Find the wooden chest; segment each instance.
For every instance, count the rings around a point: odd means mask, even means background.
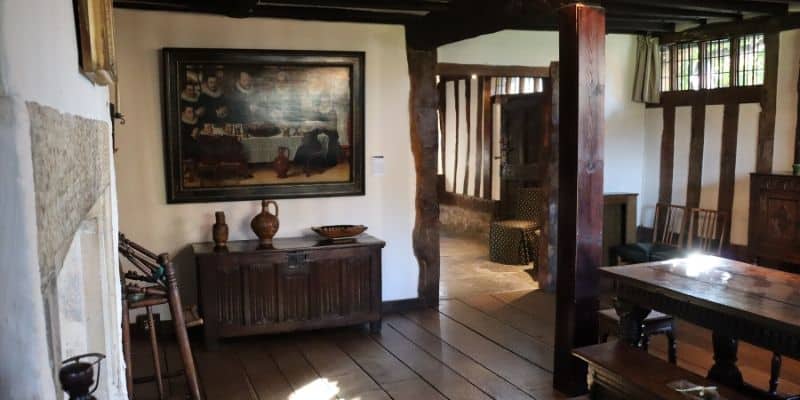
[[[197,264],[199,303],[205,321],[204,330],[207,347],[216,347],[218,338],[294,331],[348,325],[369,322],[373,331],[380,331],[381,309],[381,251],[386,243],[368,235],[362,235],[352,241],[331,243],[308,237],[275,239],[271,248],[259,248],[258,241],[241,241],[229,242],[226,250],[215,249],[213,243],[200,243],[192,245]]]
[[[794,176],[790,174],[765,174],[753,173],[751,176],[748,244],[750,255],[758,261],[777,261],[783,263],[800,264],[800,176]]]

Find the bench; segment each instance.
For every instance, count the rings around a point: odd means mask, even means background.
[[[685,380],[699,386],[707,387],[712,386],[716,387],[719,394],[728,400],[737,400],[750,398],[733,390],[669,363],[636,348],[618,341],[614,341],[581,348],[572,351],[575,356],[587,362],[589,366],[588,380],[590,388],[590,398],[595,399],[626,400],[640,399],[645,400],[686,400],[691,398],[669,387],[668,384],[676,381]]]

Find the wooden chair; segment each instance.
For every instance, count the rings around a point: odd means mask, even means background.
[[[174,268],[167,253],[157,255],[120,234],[118,247],[120,255],[131,263],[137,269],[126,272],[122,278],[123,351],[126,363],[126,375],[129,397],[133,399],[133,386],[135,382],[132,373],[129,310],[145,308],[155,373],[153,377],[136,378],[136,381],[143,382],[156,381],[160,400],[165,398],[163,378],[175,376],[168,373],[162,373],[157,335],[151,307],[168,303],[170,310],[181,357],[184,365],[184,370],[177,373],[186,375],[189,394],[193,400],[201,400],[199,382],[187,332],[187,327],[202,325],[203,321],[197,313],[196,308],[189,307],[186,311],[181,303]],[[122,264],[120,268],[122,274]]]
[[[684,257],[692,253],[697,252],[720,256],[727,234],[730,220],[726,212],[714,210],[697,208],[693,208],[690,212],[688,233],[690,233],[686,248],[666,249],[658,249],[651,252],[650,261],[661,261],[676,258]]]
[[[653,254],[663,254],[674,251],[680,251],[684,243],[684,237],[687,225],[687,212],[684,206],[660,203],[656,205],[653,226],[653,236],[652,243],[638,243],[619,246],[612,249],[612,257],[616,257],[617,264],[627,263],[638,263],[652,261]],[[677,345],[675,335],[675,322],[673,317],[653,310],[643,321],[642,330],[639,346],[646,351],[648,349],[651,336],[661,334],[666,336],[668,344],[668,359],[670,363],[676,364],[677,358]],[[609,336],[618,334],[620,320],[615,310],[610,308],[598,311],[600,338],[602,342],[607,341]]]
[[[491,223],[489,235],[489,257],[491,261],[511,265],[524,265],[538,260],[540,231],[542,218],[544,194],[542,188],[521,188],[519,192],[514,214],[514,218],[507,220],[495,221]]]
[[[651,256],[654,252],[675,250],[684,247],[684,237],[688,221],[686,207],[677,205],[658,203],[655,208],[652,241],[648,243],[636,243],[617,246],[611,249],[611,263],[616,265],[634,263],[641,263],[651,261]]]

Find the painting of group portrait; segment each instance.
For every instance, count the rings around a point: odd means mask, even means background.
[[[364,53],[193,49],[164,49],[165,158],[166,164],[168,202],[185,202],[351,195],[363,194],[364,146],[364,74]]]

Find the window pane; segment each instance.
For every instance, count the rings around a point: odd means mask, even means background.
[[[722,88],[730,86],[730,39],[721,39],[704,42],[705,51],[703,63],[704,67],[704,74],[705,88],[710,89]]]
[[[763,34],[755,34],[741,37],[739,40],[738,52],[737,85],[742,86],[762,85],[764,80],[765,60],[765,47]]]
[[[676,45],[677,68],[676,81],[676,90],[697,90],[700,88],[699,61],[699,47],[698,43],[683,43]]]
[[[661,76],[661,91],[669,91],[672,89],[670,83],[670,73],[671,69],[670,56],[670,46],[661,46],[661,63],[662,67]]]

